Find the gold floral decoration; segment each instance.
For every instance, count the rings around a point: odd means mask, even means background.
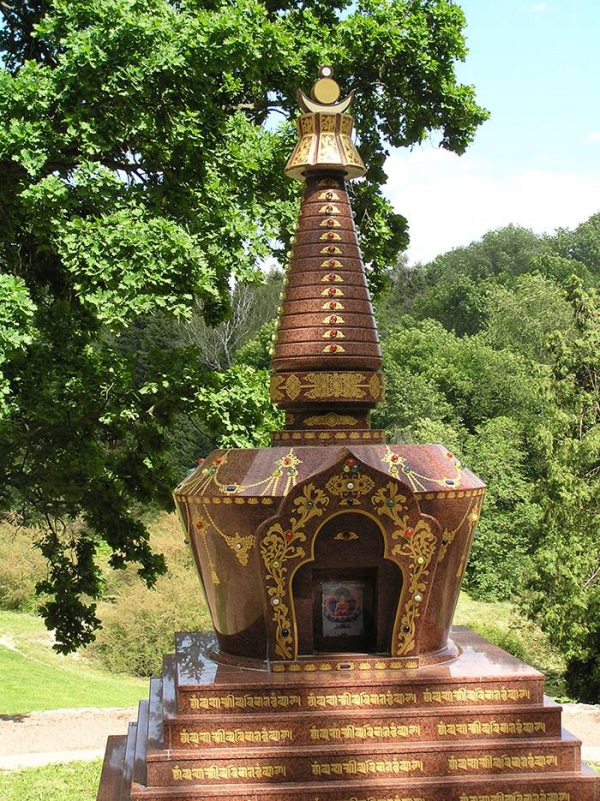
[[[340,498],[339,505],[349,506],[360,501],[360,497],[365,495],[372,491],[374,483],[370,476],[358,473],[342,473],[329,479],[325,487],[332,496]]]
[[[285,563],[302,559],[307,555],[302,544],[307,540],[303,528],[311,518],[322,515],[329,499],[322,490],[318,489],[312,483],[303,487],[302,494],[294,499],[294,514],[290,515],[286,529],[280,522],[271,525],[261,544],[261,555],[267,571],[267,592],[273,612],[273,620],[276,629],[275,638],[275,652],[284,659],[291,659],[293,655],[292,647],[293,640],[289,606],[288,567]]]
[[[225,535],[223,535],[225,540],[230,548],[232,549],[241,565],[246,567],[248,563],[248,554],[254,545],[254,536],[240,536],[237,531],[233,537]]]
[[[389,481],[385,487],[380,487],[372,498],[372,502],[379,515],[389,517],[398,528],[392,533],[393,540],[401,540],[392,549],[393,556],[409,562],[409,579],[406,591],[407,599],[403,609],[398,634],[396,655],[400,656],[415,649],[416,624],[428,585],[429,568],[437,547],[437,539],[428,521],[420,516],[413,528],[409,524],[407,496],[402,493],[398,484]]]
[[[323,415],[315,415],[310,417],[305,420],[306,424],[310,426],[324,426],[328,427],[345,426],[355,426],[358,422],[357,418],[347,415],[342,415],[331,412]]]

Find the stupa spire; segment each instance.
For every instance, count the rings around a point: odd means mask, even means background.
[[[352,140],[353,118],[346,112],[351,103],[352,93],[340,101],[340,90],[329,67],[322,67],[312,90],[312,100],[299,90],[299,103],[304,112],[298,119],[299,140],[285,168],[286,175],[304,182],[301,206],[288,267],[272,361],[275,372],[271,395],[273,401],[286,410],[286,430],[273,434],[273,442],[292,441],[321,444],[325,441],[349,442],[382,440],[384,433],[370,430],[369,411],[384,396],[379,341],[345,180],[363,176],[366,169]]]

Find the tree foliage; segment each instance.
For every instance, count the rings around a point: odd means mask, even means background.
[[[488,488],[482,516],[466,573],[466,584],[471,594],[488,599],[516,598],[567,658],[567,685],[574,696],[593,703],[600,697],[600,396],[600,308],[596,286],[600,283],[599,214],[572,231],[561,229],[553,236],[536,237],[533,233],[511,227],[485,235],[481,241],[438,257],[432,264],[392,271],[392,296],[414,315],[390,321],[391,300],[384,305],[386,400],[379,411],[378,423],[391,429],[396,441],[443,441],[486,481]]]
[[[0,300],[0,508],[16,510],[23,522],[40,525],[39,546],[49,562],[44,614],[64,651],[89,641],[97,624],[94,601],[103,589],[93,561],[100,540],[110,545],[113,567],[136,561],[149,584],[164,568],[162,559],[150,551],[146,530],[134,513],[141,504],[169,504],[169,426],[198,406],[211,427],[219,408],[222,438],[231,444],[249,441],[238,429],[239,406],[223,398],[227,381],[246,382],[254,398],[257,379],[240,368],[207,381],[201,358],[188,349],[167,344],[144,353],[144,364],[122,344],[140,320],[163,314],[178,322],[188,320],[199,303],[205,322],[215,324],[230,312],[230,282],[256,279],[261,260],[287,249],[299,190],[281,174],[295,137],[289,120],[296,114],[296,87],[310,87],[320,63],[333,63],[342,86],[356,89],[356,127],[369,174],[356,193],[357,218],[374,282],[406,242],[406,223],[382,197],[383,163],[389,145],[412,145],[438,129],[443,147],[462,153],[487,114],[475,102],[473,89],[457,82],[454,65],[466,55],[462,11],[450,0],[283,0],[214,0],[210,2],[155,0],[20,0],[0,6],[0,115]],[[265,410],[259,403],[242,411],[252,421]]]

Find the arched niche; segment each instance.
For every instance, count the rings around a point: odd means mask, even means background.
[[[296,615],[298,638],[298,655],[357,653],[390,654],[391,642],[403,580],[401,568],[386,555],[386,537],[382,526],[372,515],[364,511],[344,510],[335,513],[326,519],[318,529],[313,540],[312,559],[297,569],[292,581],[292,599]]]
[[[402,480],[363,462],[348,449],[342,448],[331,464],[298,484],[284,499],[277,515],[264,522],[256,532],[264,571],[264,595],[269,659],[288,661],[304,656],[348,652],[352,646],[362,653],[389,653],[391,657],[418,656],[441,539],[441,529],[436,519],[422,513],[413,492]],[[353,635],[364,639],[343,643],[337,650],[317,620],[323,609],[323,581],[326,593],[333,589],[330,584],[344,579],[357,585],[363,582],[363,601],[372,608],[368,613],[376,630],[370,635]],[[362,543],[352,558],[349,545]]]

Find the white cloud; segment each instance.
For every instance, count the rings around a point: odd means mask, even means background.
[[[411,261],[427,261],[452,248],[466,245],[480,238],[487,232],[512,223],[533,229],[537,233],[552,232],[559,227],[573,228],[600,210],[600,172],[580,174],[529,169],[511,174],[497,175],[486,161],[469,155],[461,157],[443,150],[418,148],[410,152],[394,152],[386,164],[389,177],[386,192],[396,211],[408,218],[411,240],[408,256]]]
[[[600,131],[591,131],[586,138],[586,142],[591,143],[596,143],[600,142]]]
[[[538,2],[536,3],[525,5],[523,10],[527,12],[538,13],[543,13],[550,10],[553,6],[551,4],[544,2]]]

